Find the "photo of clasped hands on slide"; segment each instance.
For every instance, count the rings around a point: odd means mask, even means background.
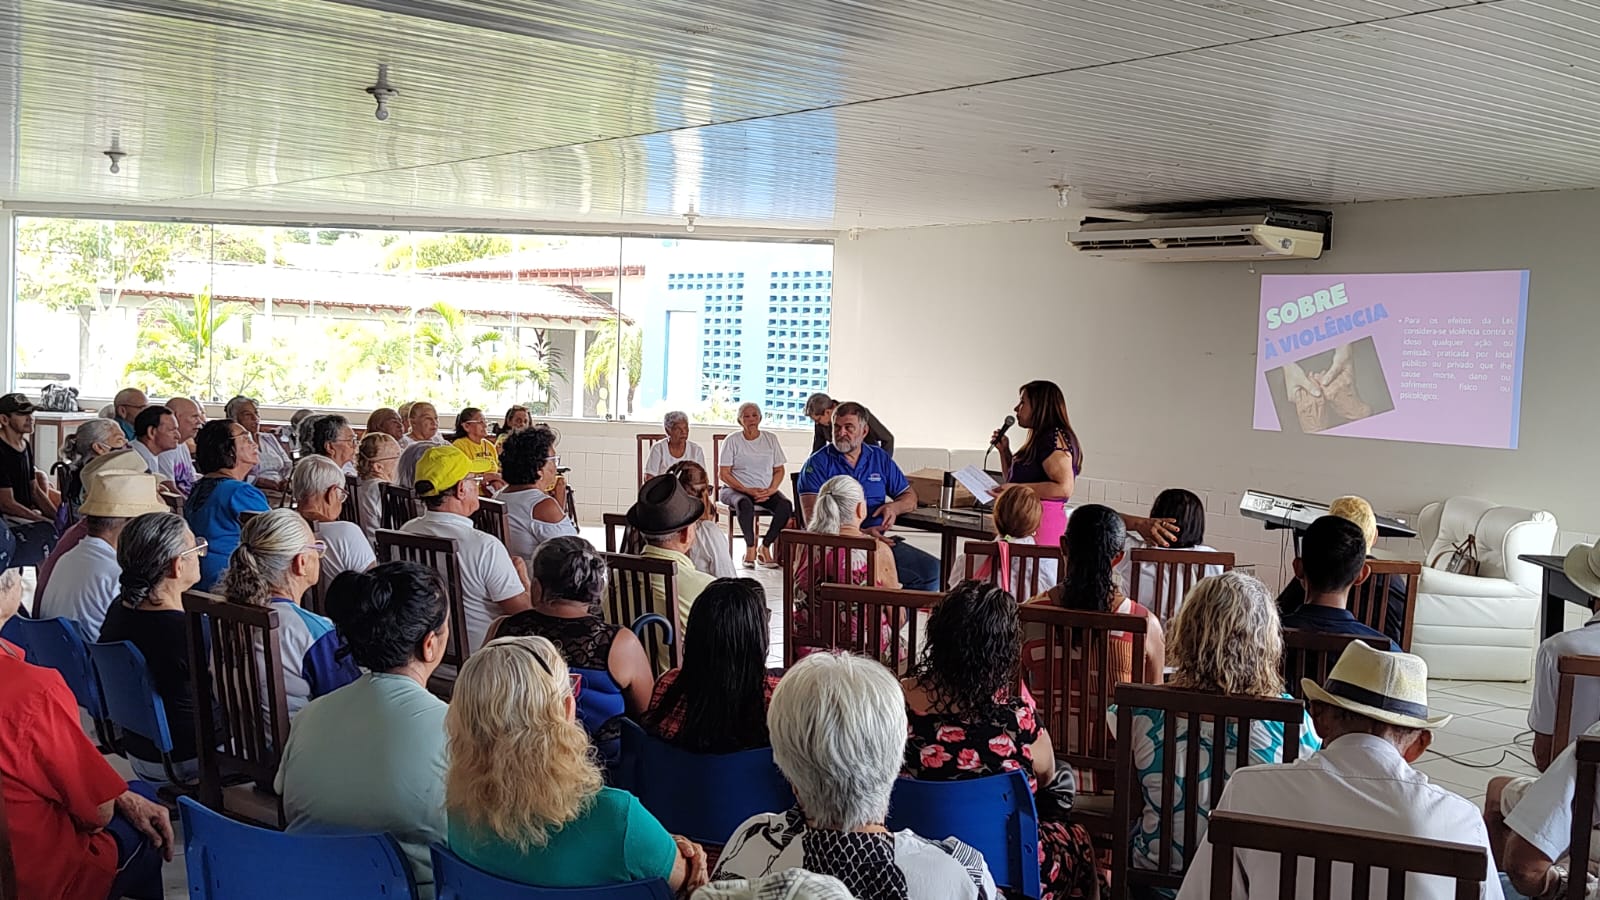
[[[1301,432],[1315,433],[1393,410],[1394,406],[1385,375],[1372,338],[1368,337],[1267,371],[1265,376],[1281,423],[1298,423]]]

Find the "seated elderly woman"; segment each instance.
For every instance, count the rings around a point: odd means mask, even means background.
[[[1174,671],[1167,677],[1167,685],[1212,694],[1240,697],[1291,697],[1285,693],[1281,669],[1284,648],[1279,618],[1273,596],[1262,582],[1244,573],[1233,571],[1202,579],[1192,587],[1172,623],[1166,647]],[[1183,760],[1188,737],[1188,722],[1181,717],[1176,724],[1176,745],[1165,744],[1166,717],[1160,711],[1140,709],[1133,714],[1133,753],[1143,800],[1143,814],[1136,817],[1131,841],[1133,866],[1144,869],[1157,869],[1163,761],[1169,752]],[[1185,774],[1182,762],[1177,765],[1178,791],[1189,778],[1199,781],[1199,836],[1183,835],[1183,816],[1173,817],[1175,853],[1185,859],[1198,844],[1210,814],[1211,755],[1217,745],[1213,722],[1201,724],[1200,764],[1197,772]],[[1252,721],[1249,739],[1251,763],[1282,763],[1285,729],[1281,722]],[[1303,759],[1321,748],[1308,712],[1300,723],[1299,758]],[[1237,728],[1230,723],[1224,742],[1227,774],[1236,768]]]
[[[293,718],[311,699],[327,694],[355,680],[360,674],[353,659],[341,652],[340,641],[331,620],[302,608],[297,601],[318,580],[324,545],[315,539],[310,527],[293,509],[277,509],[255,517],[244,526],[216,590],[229,601],[263,607],[271,605],[279,611],[279,643],[288,713]]]
[[[530,411],[527,406],[513,405],[507,411],[500,426],[496,430],[496,443],[501,446],[511,434],[529,428],[533,424]]]
[[[358,445],[357,460],[357,506],[361,529],[368,540],[373,541],[382,521],[382,485],[394,482],[400,450],[397,440],[386,432],[368,432]]]
[[[367,672],[345,687],[309,703],[295,720],[275,780],[290,832],[381,831],[395,835],[412,868],[423,898],[433,897],[430,843],[445,840],[444,783],[447,765],[445,731],[446,704],[428,692],[425,684],[443,659],[448,637],[447,604],[443,583],[434,569],[411,562],[388,562],[364,572],[347,572],[335,579],[327,595],[327,608],[350,655]]]
[[[449,436],[450,443],[458,448],[471,460],[482,460],[493,470],[500,469],[498,445],[488,437],[488,422],[482,410],[476,407],[464,407],[456,416],[455,429]]]
[[[812,643],[814,631],[811,614],[811,595],[816,584],[833,582],[870,585],[898,589],[901,585],[889,543],[880,536],[874,536],[878,547],[872,555],[873,570],[869,572],[867,554],[858,550],[830,550],[822,560],[823,571],[818,571],[812,556],[808,554],[796,565],[792,628],[801,643]],[[867,507],[861,485],[848,475],[838,475],[823,483],[817,493],[808,527],[812,533],[864,537],[860,527],[867,515]],[[855,633],[855,612],[841,612],[835,628],[847,633]],[[892,641],[888,614],[883,613],[881,626],[885,647]],[[802,648],[801,653],[812,652]]]
[[[402,414],[392,407],[380,407],[372,412],[368,418],[365,433],[369,435],[378,433],[385,434],[398,441],[406,432],[407,425]]]
[[[65,477],[60,508],[65,514],[58,522],[58,529],[76,521],[78,517],[77,509],[83,502],[86,489],[82,475],[84,467],[95,458],[129,448],[129,443],[116,420],[96,418],[82,423],[73,435],[68,437],[60,452],[65,468]]]
[[[665,879],[671,888],[685,896],[706,882],[705,852],[696,843],[672,835],[628,792],[605,786],[583,728],[576,722],[575,680],[560,652],[544,637],[502,637],[486,643],[462,665],[446,718],[449,760],[446,791],[449,848],[469,864],[506,880],[543,887],[592,887],[651,879]]]
[[[665,672],[656,683],[649,710],[639,719],[642,728],[659,739],[692,752],[721,754],[768,746],[767,709],[781,673],[767,669],[770,612],[762,586],[751,578],[720,578],[703,589],[689,616],[689,631],[695,639],[684,644],[682,666]]]
[[[556,645],[571,668],[583,676],[583,689],[578,699],[580,720],[595,734],[597,742],[615,738],[615,728],[603,729],[604,724],[624,712],[635,717],[647,708],[654,686],[653,672],[640,641],[629,629],[602,621],[599,607],[604,598],[608,573],[605,561],[585,539],[575,536],[562,536],[544,543],[530,565],[530,577],[538,586],[534,608],[499,619],[490,627],[489,636],[542,636]]]
[[[913,676],[902,681],[909,713],[910,736],[905,749],[904,775],[923,780],[960,780],[998,774],[1015,769],[1023,770],[1039,795],[1042,900],[1095,897],[1111,890],[1108,878],[1097,870],[1091,836],[1082,826],[1070,823],[1071,788],[1051,783],[1066,770],[1057,768],[1051,735],[1037,722],[1035,701],[1017,677],[1021,634],[1015,597],[1003,589],[978,580],[963,581],[936,606],[927,622],[927,642]],[[1048,802],[1064,791],[1066,803]]]
[[[689,492],[700,499],[704,505],[704,512],[696,525],[696,536],[687,554],[698,571],[716,578],[731,578],[735,576],[733,561],[718,524],[714,489],[705,468],[692,460],[672,464],[667,473],[675,475]]]
[[[703,449],[697,444],[689,440],[689,419],[683,411],[673,411],[666,414],[662,423],[667,438],[653,444],[645,461],[643,472],[647,478],[665,473],[674,466],[686,461],[705,467],[705,457]]]
[[[575,536],[579,532],[566,513],[567,489],[564,479],[555,471],[559,457],[554,454],[555,432],[544,425],[514,432],[506,441],[500,459],[506,486],[495,497],[506,505],[508,529],[507,548],[513,556],[530,561],[545,542],[563,536]]]
[[[347,477],[334,460],[327,456],[311,455],[303,458],[295,465],[290,480],[290,495],[295,501],[296,509],[311,527],[316,538],[325,548],[319,567],[320,571],[318,586],[324,598],[334,578],[346,571],[364,571],[377,563],[373,547],[358,525],[339,519],[347,492]]]
[[[258,459],[244,479],[264,491],[280,492],[286,487],[292,464],[290,456],[276,435],[262,432],[259,406],[255,400],[240,394],[229,400],[224,409],[226,418],[242,426],[258,446]],[[199,439],[197,434],[195,439],[197,448]],[[196,460],[196,467],[200,472],[199,465]]]
[[[909,831],[889,832],[884,826],[895,781],[902,767],[908,727],[905,698],[893,674],[879,662],[846,654],[818,653],[805,657],[786,673],[773,695],[768,717],[774,760],[793,789],[799,805],[792,810],[757,815],[738,826],[726,843],[712,880],[755,877],[796,867],[837,878],[857,897],[935,900],[996,897],[993,879],[979,852],[953,838],[936,842]]]
[[[185,501],[185,518],[196,537],[206,540],[210,548],[201,562],[201,577],[196,588],[210,591],[239,541],[241,512],[267,512],[270,508],[267,498],[259,489],[243,480],[260,459],[255,439],[243,425],[227,420],[216,420],[205,424],[196,435],[195,463],[202,476]]]
[[[301,428],[306,434],[309,453],[332,459],[345,474],[353,476],[357,474],[354,463],[357,441],[353,429],[343,415],[321,415],[306,419]]]

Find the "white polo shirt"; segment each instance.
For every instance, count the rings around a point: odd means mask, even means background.
[[[1345,734],[1312,755],[1289,764],[1248,766],[1234,771],[1215,809],[1287,819],[1480,846],[1489,853],[1488,835],[1481,813],[1473,803],[1428,781],[1427,777],[1407,763],[1393,744],[1367,734]],[[1273,852],[1237,850],[1233,871],[1233,900],[1263,900],[1278,897],[1280,857]],[[1177,900],[1203,900],[1210,897],[1213,846],[1208,835],[1202,842],[1184,880]],[[1405,895],[1410,900],[1454,900],[1454,881],[1436,876],[1409,875]],[[1296,883],[1297,900],[1311,900],[1314,882],[1311,860],[1302,858]],[[1351,867],[1334,866],[1331,896],[1348,897],[1351,893]],[[1478,894],[1482,900],[1503,900],[1503,891],[1492,867]],[[1373,886],[1386,884],[1386,874],[1372,872]]]
[[[72,620],[80,626],[87,641],[97,641],[107,611],[120,590],[120,569],[115,548],[101,538],[86,535],[78,544],[61,556],[47,582],[39,604],[40,617],[62,617]]]
[[[348,521],[318,522],[313,529],[317,538],[326,544],[327,550],[320,564],[319,587],[325,600],[329,586],[338,575],[346,571],[365,571],[376,562],[373,546],[366,538],[360,527]]]
[[[1505,820],[1507,826],[1552,861],[1561,859],[1568,852],[1571,835],[1572,805],[1576,789],[1575,741],[1554,757],[1546,771],[1526,788]],[[1600,722],[1579,733],[1593,735],[1600,734]],[[1600,805],[1596,805],[1596,817],[1600,820]]]
[[[145,462],[148,472],[163,477],[160,473],[160,466],[156,455],[139,440],[129,442],[129,446],[137,452]]]
[[[1557,697],[1559,685],[1558,658],[1570,655],[1600,655],[1600,614],[1587,621],[1582,628],[1556,634],[1543,641],[1537,649],[1528,720],[1529,728],[1540,734],[1553,735],[1558,711]],[[1576,678],[1574,686],[1569,740],[1584,733],[1590,726],[1600,721],[1600,679]]]
[[[456,539],[461,570],[466,633],[469,652],[476,651],[482,644],[489,625],[501,614],[498,604],[524,593],[525,588],[514,567],[508,550],[495,537],[474,528],[470,518],[452,513],[428,510],[423,515],[408,522],[399,530],[404,533]]]

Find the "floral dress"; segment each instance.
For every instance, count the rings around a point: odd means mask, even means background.
[[[1024,687],[1017,698],[999,699],[1003,706],[991,720],[981,720],[954,714],[908,712],[908,736],[903,775],[922,780],[963,780],[1018,770],[1025,772],[1032,788],[1038,793],[1031,748],[1040,735],[1034,700]],[[1054,812],[1055,804],[1041,804],[1039,859],[1043,900],[1080,900],[1110,895],[1109,874],[1097,868],[1091,836],[1082,825],[1072,824]]]

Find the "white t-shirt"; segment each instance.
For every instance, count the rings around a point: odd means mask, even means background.
[[[357,487],[357,506],[361,529],[370,542],[375,540],[375,531],[381,526],[382,496],[382,486],[385,482],[375,476],[359,480]]]
[[[684,457],[671,457],[667,440],[661,440],[652,445],[644,466],[644,473],[647,478],[665,473],[671,466],[686,460],[695,462],[705,468],[706,463],[703,449],[693,441],[686,441]]]
[[[715,578],[731,578],[737,575],[729,550],[726,535],[717,521],[701,520],[697,525],[697,533],[688,555],[697,570]]]
[[[257,438],[259,461],[252,469],[247,480],[253,483],[258,479],[263,478],[281,483],[287,479],[292,469],[292,462],[276,435],[263,432]]]
[[[469,652],[477,650],[482,644],[489,625],[501,614],[498,604],[524,593],[525,588],[514,567],[508,550],[493,536],[475,529],[470,519],[457,514],[430,510],[407,523],[399,530],[405,533],[456,539],[461,569],[465,626]]]
[[[315,524],[313,529],[317,538],[326,544],[327,550],[320,563],[319,587],[324,599],[334,578],[346,571],[365,571],[377,562],[373,546],[367,539],[359,526],[347,521],[334,521]]]
[[[129,443],[129,446],[137,452],[145,462],[148,472],[152,473],[164,478],[166,476],[160,476],[160,466],[157,457],[142,441],[134,440]]]
[[[735,479],[748,488],[765,488],[773,481],[773,470],[785,464],[786,459],[776,435],[770,432],[759,432],[754,440],[747,440],[740,431],[729,435],[724,441],[718,465],[730,468]]]
[[[82,629],[85,639],[91,642],[97,641],[107,612],[120,588],[120,569],[115,548],[101,538],[88,535],[59,558],[39,602],[39,614],[42,618],[63,617],[73,621]]]
[[[1537,733],[1550,735],[1554,733],[1558,709],[1557,700],[1559,684],[1558,658],[1569,655],[1600,655],[1600,615],[1595,615],[1580,629],[1559,633],[1543,641],[1537,649],[1528,719],[1529,727]],[[1600,720],[1600,682],[1593,678],[1576,678],[1573,691],[1570,741]]]
[[[162,453],[156,456],[158,475],[161,479],[172,482],[183,495],[187,496],[197,479],[191,454],[185,444],[179,444],[176,448]]]
[[[533,518],[533,508],[551,496],[537,488],[518,491],[503,491],[495,498],[506,504],[508,541],[507,548],[510,553],[529,562],[542,544],[555,537],[578,535],[578,530],[564,514],[559,522],[547,522]]]
[[[1151,548],[1141,536],[1130,531],[1127,536],[1126,551],[1122,560],[1114,569],[1120,584],[1131,597],[1148,608],[1155,609],[1157,602],[1154,595],[1156,582],[1156,563],[1142,562],[1140,566],[1139,596],[1133,598],[1131,555],[1134,550]],[[1224,570],[1221,565],[1209,564],[1204,567],[1202,578],[1223,574]],[[1202,544],[1187,548],[1173,548],[1203,552],[1216,552],[1215,548]],[[1180,596],[1172,606],[1173,616],[1180,607],[1184,598]],[[1176,587],[1170,585],[1164,586],[1164,590],[1181,590],[1181,580]]]

